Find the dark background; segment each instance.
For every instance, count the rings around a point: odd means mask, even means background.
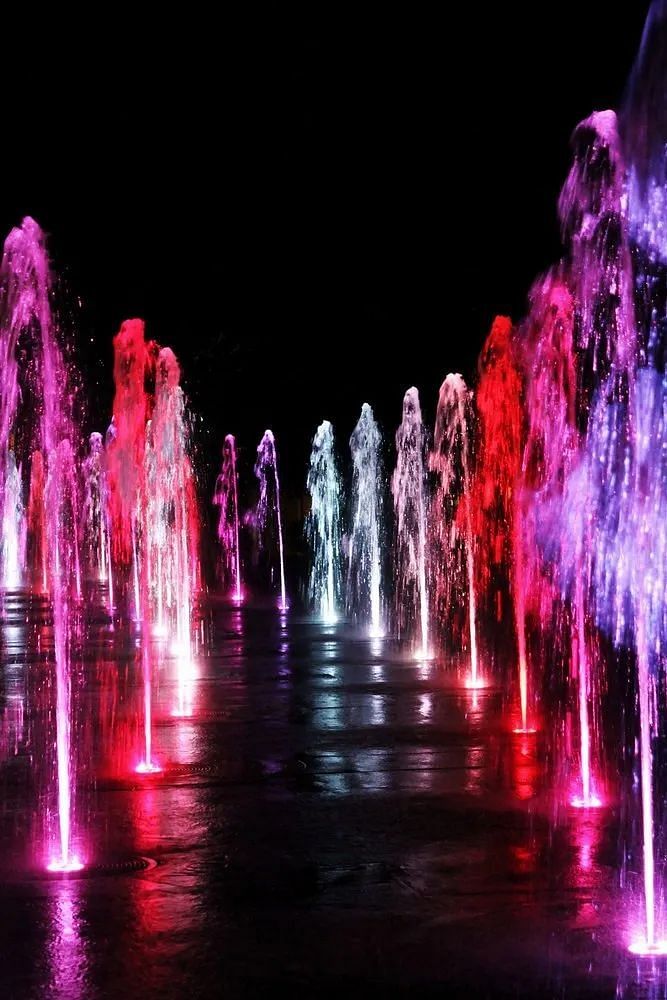
[[[450,5],[428,15],[414,7],[269,4],[246,9],[243,22],[217,10],[182,7],[178,16],[141,23],[138,9],[100,8],[68,25],[61,19],[6,28],[2,94],[3,232],[30,212],[48,232],[53,261],[66,286],[78,357],[90,398],[87,431],[107,426],[112,398],[111,338],[125,316],[143,316],[150,336],[177,351],[191,403],[202,418],[202,458],[214,469],[223,433],[235,432],[249,473],[257,443],[266,425],[276,432],[286,480],[294,491],[303,483],[310,437],[321,418],[331,418],[343,448],[364,399],[372,403],[389,436],[400,420],[402,393],[412,383],[420,388],[426,420],[432,421],[440,381],[452,369],[472,380],[478,352],[495,313],[522,314],[529,285],[560,253],[555,201],[567,171],[571,130],[590,110],[618,106],[639,42],[648,3],[625,3],[620,10],[600,1],[553,5]]]

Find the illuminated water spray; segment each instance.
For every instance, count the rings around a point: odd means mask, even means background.
[[[479,685],[475,582],[475,558],[471,500],[470,456],[471,450],[471,394],[460,374],[449,374],[440,388],[432,452],[429,459],[430,468],[438,475],[437,491],[431,506],[432,517],[436,519],[434,534],[439,556],[434,574],[439,605],[444,613],[451,615],[460,589],[467,591],[470,662],[469,686],[475,690]],[[462,579],[466,582],[464,588],[459,587]]]
[[[391,483],[395,514],[396,611],[399,637],[417,627],[420,643],[417,656],[424,659],[430,655],[429,636],[429,614],[427,584],[427,542],[426,533],[427,501],[425,459],[425,431],[423,425],[418,390],[412,387],[405,394],[403,404],[403,420],[396,433],[397,460]]]
[[[46,505],[49,530],[49,571],[54,619],[54,637],[56,668],[56,712],[57,722],[56,743],[58,786],[58,813],[60,837],[60,853],[48,864],[52,871],[71,871],[81,868],[81,861],[71,852],[72,808],[75,788],[72,770],[73,749],[72,742],[72,683],[70,666],[71,658],[72,593],[79,577],[78,551],[74,541],[77,537],[78,519],[77,486],[73,452],[69,440],[63,438],[54,450],[47,450],[49,461],[46,488]]]
[[[352,476],[352,522],[349,540],[347,586],[346,597],[348,609],[359,618],[369,622],[371,638],[383,636],[382,609],[382,575],[381,540],[383,529],[383,487],[381,461],[382,436],[370,405],[364,402],[359,420],[350,438],[350,445],[353,469]]]
[[[152,400],[146,390],[146,380],[154,365],[155,346],[145,342],[143,321],[139,319],[125,320],[113,341],[115,391],[112,423],[107,434],[107,462],[109,490],[112,555],[125,589],[131,584],[134,596],[135,616],[142,628],[141,658],[144,693],[144,756],[138,768],[145,773],[160,769],[152,758],[152,660],[150,650],[150,620],[148,612],[148,576],[146,562],[142,557],[142,522],[146,492],[144,479],[146,471],[146,423],[151,411]]]
[[[307,484],[311,499],[311,508],[306,525],[306,532],[311,548],[310,600],[325,622],[336,622],[340,589],[340,480],[335,457],[333,427],[326,419],[319,426],[313,440]]]
[[[239,603],[242,599],[241,570],[239,538],[238,480],[236,462],[236,446],[234,436],[230,434],[225,437],[223,448],[223,462],[221,471],[216,481],[213,501],[220,509],[218,528],[218,537],[221,547],[222,572],[223,580],[227,585],[232,584],[234,599]]]
[[[58,871],[69,871],[82,867],[72,848],[75,780],[72,741],[73,712],[71,667],[70,663],[73,605],[80,583],[77,536],[79,520],[75,470],[71,442],[78,439],[72,420],[68,373],[57,340],[57,329],[51,309],[51,275],[44,237],[37,223],[26,217],[21,226],[12,230],[5,241],[0,276],[0,487],[4,517],[8,493],[17,492],[16,478],[37,448],[45,460],[46,473],[43,529],[48,541],[45,557],[45,573],[51,597],[55,656],[55,783],[48,800],[55,798],[58,831],[49,868]],[[19,460],[12,464],[9,458],[10,447]],[[31,363],[23,365],[23,358],[31,358]],[[33,473],[37,467],[33,456]]]
[[[650,953],[667,949],[667,942],[660,941],[656,932],[655,907],[655,873],[653,744],[657,735],[658,711],[656,696],[656,680],[661,664],[665,639],[665,608],[667,601],[667,442],[667,395],[661,374],[649,367],[638,369],[630,403],[617,401],[608,382],[597,395],[589,436],[589,446],[595,469],[596,504],[595,567],[596,612],[599,623],[607,629],[618,646],[633,645],[636,658],[636,684],[639,713],[639,759],[644,868],[645,936],[633,943],[633,950]],[[609,491],[608,482],[617,482],[616,490]]]
[[[189,714],[188,695],[192,678],[191,622],[192,604],[198,573],[198,521],[193,474],[188,452],[188,435],[184,395],[180,385],[180,368],[172,351],[168,347],[159,351],[156,365],[154,410],[147,428],[142,511],[142,556],[146,577],[151,620],[161,634],[167,634],[177,661],[178,703],[174,710],[177,715]]]
[[[40,587],[43,592],[47,592],[47,532],[45,502],[45,472],[43,459],[41,451],[37,450],[31,454],[30,473],[30,481],[27,526],[27,561],[30,572],[35,585]]]
[[[628,609],[631,613],[637,664],[640,728],[640,752],[646,917],[646,937],[632,943],[632,950],[648,954],[667,953],[667,940],[660,939],[655,916],[653,745],[664,717],[664,694],[657,695],[667,638],[667,533],[664,528],[667,511],[667,397],[664,318],[667,311],[664,277],[667,266],[667,125],[664,96],[667,79],[667,2],[655,0],[649,12],[639,54],[630,79],[621,121],[628,194],[623,204],[629,238],[624,241],[624,265],[629,260],[634,266],[635,316],[628,309],[622,317],[629,323],[627,343],[637,331],[637,351],[626,360],[623,375],[630,375],[622,430],[609,442],[612,452],[625,444],[615,463],[621,486],[607,502],[619,502],[618,520],[606,520],[599,539],[605,547],[597,563],[603,578],[598,582],[604,598],[602,610],[608,613],[607,601],[615,595],[612,605],[617,637],[628,624]],[[617,559],[611,588],[607,568],[601,559],[610,556]],[[615,422],[616,401],[625,397],[616,390],[612,406],[612,427]],[[609,392],[603,405],[609,408]]]
[[[283,539],[283,530],[280,499],[280,486],[276,446],[273,432],[267,428],[257,449],[257,458],[254,469],[255,474],[259,482],[259,497],[256,507],[248,516],[249,523],[253,526],[261,545],[266,546],[268,536],[274,528],[277,536],[277,546],[279,561],[280,585],[280,610],[287,610]]]
[[[6,457],[6,463],[2,512],[1,561],[2,569],[2,584],[4,588],[14,589],[20,586],[23,578],[25,562],[26,526],[22,494],[21,472],[17,465],[13,451],[9,450]]]
[[[82,535],[88,570],[102,583],[107,583],[110,603],[113,604],[113,587],[111,563],[111,544],[109,518],[109,494],[106,470],[106,463],[102,435],[94,431],[90,436],[88,454],[82,463],[83,484]]]
[[[472,522],[480,556],[475,563],[477,606],[498,623],[504,620],[508,595],[512,606],[507,611],[515,621],[522,730],[528,730],[527,689],[527,660],[524,628],[525,612],[520,603],[523,592],[523,567],[516,562],[517,544],[516,518],[523,435],[522,383],[515,356],[511,320],[496,316],[480,357],[477,396],[478,446],[471,491]]]
[[[665,137],[664,98],[667,3],[653,3],[626,99],[620,141],[614,112],[595,113],[575,131],[575,161],[560,199],[561,221],[572,259],[571,275],[579,312],[578,337],[591,404],[581,464],[583,484],[577,504],[570,503],[564,527],[572,548],[585,547],[591,569],[592,597],[596,622],[621,650],[631,650],[635,668],[633,681],[638,707],[637,734],[644,882],[644,932],[633,939],[630,950],[638,954],[664,954],[667,948],[656,922],[654,807],[656,798],[653,752],[663,712],[657,697],[658,678],[664,663],[667,590],[667,400],[664,371],[665,254]]]

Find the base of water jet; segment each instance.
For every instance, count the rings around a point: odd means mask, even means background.
[[[414,655],[414,661],[419,663],[432,662],[435,658],[435,654],[430,651],[417,651]]]
[[[135,771],[136,773],[144,775],[162,773],[163,770],[161,766],[152,761],[142,761],[136,766]]]
[[[77,856],[72,856],[68,858],[56,858],[51,860],[47,866],[47,871],[54,874],[65,874],[82,871],[84,865]]]
[[[534,735],[537,733],[537,729],[532,727],[517,727],[512,730],[513,734],[525,736],[530,735]]]
[[[466,689],[474,691],[482,690],[487,687],[487,683],[484,679],[479,677],[473,678],[472,676],[468,676],[464,682]]]
[[[46,870],[46,877],[51,880],[61,875],[71,875],[77,878],[89,879],[101,876],[128,875],[138,872],[148,871],[157,867],[157,860],[142,856],[133,857],[81,865],[77,868],[52,868],[48,866]],[[29,876],[30,880],[34,877],[43,878],[44,873]]]
[[[573,808],[580,809],[597,809],[603,806],[602,800],[597,795],[591,795],[587,798],[576,795],[570,800],[570,804]]]
[[[667,956],[667,940],[662,940],[655,942],[649,944],[645,939],[638,939],[630,944],[628,948],[630,953],[639,957],[663,957]]]

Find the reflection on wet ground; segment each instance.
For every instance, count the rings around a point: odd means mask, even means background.
[[[42,872],[50,822],[50,634],[43,602],[18,595],[4,602],[0,712],[0,952],[2,997],[86,998],[267,996],[287,989],[299,996],[662,996],[667,967],[640,964],[625,951],[638,901],[631,891],[637,872],[620,870],[619,821],[614,806],[588,814],[554,807],[539,739],[514,735],[505,723],[500,693],[492,688],[471,694],[442,663],[416,664],[401,658],[388,642],[362,639],[349,625],[326,627],[291,614],[213,604],[201,615],[194,675],[187,696],[191,717],[175,718],[174,664],[156,640],[153,651],[157,673],[154,745],[164,774],[141,778],[132,772],[141,750],[138,638],[132,623],[109,623],[101,608],[84,622],[75,680],[77,763],[76,838],[88,868],[80,877],[50,878]]]

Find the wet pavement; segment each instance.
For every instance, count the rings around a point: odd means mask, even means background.
[[[0,996],[13,998],[182,997],[344,996],[597,997],[663,995],[667,966],[632,959],[625,948],[641,913],[636,871],[619,872],[622,851],[616,805],[587,814],[557,805],[546,780],[543,740],[510,733],[499,690],[489,688],[474,695],[461,686],[451,664],[410,662],[386,640],[366,640],[347,623],[326,627],[297,614],[212,603],[202,613],[195,667],[186,695],[189,718],[172,715],[179,701],[173,660],[157,641],[152,649],[158,676],[153,747],[165,771],[154,778],[132,773],[141,751],[139,642],[131,623],[110,625],[101,607],[83,623],[74,685],[77,752],[76,843],[89,866],[80,876],[50,877],[43,870],[52,818],[49,639],[46,610],[38,601],[19,596],[4,605],[0,715]]]

